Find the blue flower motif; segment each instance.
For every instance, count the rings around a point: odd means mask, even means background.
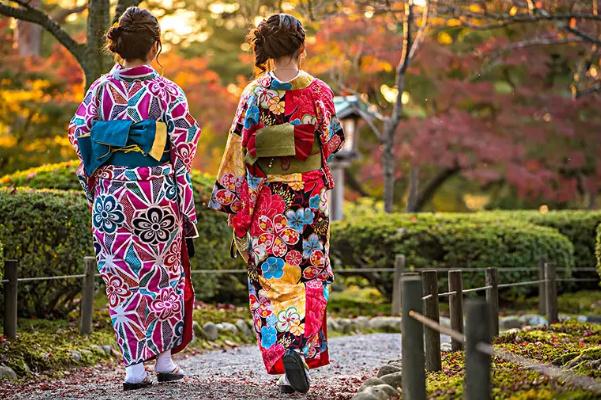
[[[255,96],[250,96],[247,103],[248,107],[244,120],[244,128],[249,129],[254,125],[258,124],[260,116],[260,111],[257,105]]]
[[[312,196],[309,200],[309,207],[312,209],[319,209],[320,203],[320,195],[317,194],[317,195]]]
[[[335,118],[335,117],[331,119],[329,129],[328,135],[328,139],[332,137],[338,132],[342,129],[340,123],[337,118]]]
[[[265,326],[261,328],[261,346],[266,349],[270,348],[276,343],[277,339],[277,331],[275,327],[269,326]]]
[[[323,250],[323,245],[320,241],[318,236],[315,233],[310,235],[308,239],[304,240],[303,241],[303,257],[306,258],[310,258],[310,257],[313,252],[314,251],[319,250]]]
[[[278,319],[276,315],[272,313],[272,314],[267,317],[266,320],[268,326],[275,327]]]
[[[93,226],[106,233],[114,233],[118,227],[125,219],[121,204],[118,204],[116,198],[111,195],[100,195],[95,199],[93,210]]]
[[[282,278],[283,274],[283,268],[285,263],[283,259],[274,257],[270,257],[262,264],[261,268],[263,273],[263,276],[267,279],[275,278],[278,279]]]
[[[289,124],[294,125],[292,126],[301,125],[302,123],[302,121],[298,118],[295,119],[290,121],[289,120]]]
[[[314,214],[312,210],[308,208],[301,208],[295,211],[291,210],[286,213],[287,218],[289,226],[295,230],[300,233],[303,231],[305,225],[312,225],[314,218]]]
[[[289,82],[280,82],[279,80],[275,79],[272,78],[270,86],[270,89],[275,90],[291,90],[293,85]]]
[[[262,179],[263,178],[253,176],[249,172],[247,175],[247,183],[249,188],[253,190],[258,188],[259,185]]]

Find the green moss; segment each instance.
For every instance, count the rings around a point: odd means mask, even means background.
[[[570,293],[563,293],[558,298],[558,305],[561,312],[572,314],[601,315],[601,290],[591,290],[589,291],[581,291]]]
[[[388,315],[390,312],[390,303],[377,289],[368,287],[362,288],[356,285],[352,285],[340,291],[333,290],[330,294],[328,305],[328,313],[336,317],[346,317]]]
[[[75,328],[68,327],[58,329],[30,331],[20,331],[17,339],[0,343],[0,362],[12,368],[20,376],[26,376],[32,373],[58,373],[70,367],[86,365],[92,365],[111,358],[103,351],[98,351],[94,346],[110,344],[114,343],[114,335],[112,331],[101,331],[95,332],[88,336],[80,336]],[[74,351],[79,353],[80,357],[74,358]]]
[[[221,307],[203,304],[194,310],[193,315],[194,320],[204,323],[209,322],[215,322],[213,323],[226,322],[235,323],[238,319],[247,320],[251,317],[248,307],[237,307],[229,305]]]
[[[550,328],[522,331],[503,335],[495,340],[495,345],[516,354],[546,363],[552,361],[556,365],[580,374],[592,377],[600,377],[601,349],[601,326],[574,322],[567,322],[560,324],[554,324]],[[592,393],[571,387],[563,382],[551,379],[535,371],[524,369],[515,364],[496,357],[493,361],[493,399],[498,400],[550,400],[554,399],[571,400],[591,400],[597,398]],[[442,353],[442,372],[427,373],[427,392],[430,399],[443,400],[460,398],[463,394],[464,364],[464,354],[460,352]]]
[[[0,364],[4,364],[12,368],[20,378],[28,378],[33,372],[53,376],[59,376],[66,370],[73,367],[94,365],[98,363],[113,362],[120,362],[114,334],[106,306],[106,298],[103,294],[96,297],[94,316],[94,332],[88,336],[80,336],[78,332],[78,313],[69,314],[69,319],[46,320],[20,318],[17,340],[5,340],[0,342]],[[246,307],[218,307],[201,304],[194,312],[193,317],[199,324],[227,322],[233,323],[239,319],[247,320],[251,315]],[[255,337],[244,336],[242,333],[234,334],[223,332],[217,340],[212,343],[198,337],[189,347],[190,350],[207,350],[236,345],[255,343]],[[97,346],[111,345],[114,349],[112,358]],[[74,356],[75,350],[81,358]]]

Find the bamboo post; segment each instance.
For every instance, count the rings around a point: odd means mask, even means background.
[[[424,316],[438,323],[439,323],[439,308],[438,289],[437,270],[425,270],[422,273],[423,296],[428,296],[424,301]],[[440,335],[438,331],[425,327],[424,335],[425,357],[425,366],[427,371],[441,371],[440,339]]]
[[[449,295],[449,308],[451,328],[452,329],[463,334],[463,295],[462,291],[463,289],[462,274],[461,270],[450,270],[448,273],[448,284],[449,292],[455,292]],[[451,347],[453,351],[461,350],[463,347],[462,343],[452,339],[451,343]]]
[[[499,333],[499,304],[498,281],[497,272],[496,268],[486,268],[485,285],[490,286],[490,288],[486,289],[486,301],[490,307],[491,325],[491,332],[493,336],[497,336]]]
[[[538,285],[539,293],[539,299],[538,310],[540,315],[546,315],[546,283],[541,281]],[[538,273],[538,277],[539,281],[545,280],[545,263],[543,259],[540,258],[538,266],[539,268]]]
[[[92,331],[92,326],[93,304],[95,288],[95,282],[96,262],[95,257],[84,257],[84,276],[82,279],[82,296],[80,306],[80,335],[89,335]]]
[[[491,338],[490,325],[482,322],[490,319],[490,307],[485,301],[478,299],[476,300],[468,300],[466,303],[467,316],[466,321],[466,350],[465,373],[465,391],[467,400],[486,400],[491,398],[491,356],[478,350],[478,343],[491,344]]]
[[[395,260],[393,282],[392,308],[392,315],[397,316],[401,315],[401,277],[405,269],[406,260],[404,255],[396,255]]]
[[[544,263],[545,273],[545,281],[546,303],[546,310],[548,322],[549,324],[558,322],[558,313],[557,294],[556,277],[555,266],[551,263]]]
[[[411,310],[421,313],[423,312],[422,291],[422,285],[420,276],[411,275],[402,277],[401,282],[403,287],[402,292],[402,365],[402,383],[403,393],[406,398],[410,400],[426,400],[425,384],[423,326],[420,322],[409,316]]]
[[[9,281],[5,282],[3,287],[4,291],[4,336],[10,339],[15,339],[17,332],[17,321],[18,299],[18,262],[15,260],[6,260],[4,266],[4,279]]]

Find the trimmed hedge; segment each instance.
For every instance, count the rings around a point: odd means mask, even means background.
[[[20,260],[20,276],[45,276],[81,273],[83,256],[93,254],[90,218],[81,189],[74,174],[77,162],[66,162],[23,171],[0,178],[0,185],[12,187],[29,186],[15,190],[7,188],[0,190],[0,240],[5,242],[5,256]],[[232,260],[229,255],[231,232],[227,225],[225,216],[208,210],[206,206],[214,180],[209,176],[194,172],[192,178],[199,221],[198,225],[200,236],[195,241],[196,256],[191,260],[192,269],[244,269],[240,259]],[[80,288],[79,280],[53,281],[51,286],[41,282],[33,282],[20,286],[21,311],[22,315],[44,317],[48,312],[63,315],[74,308]],[[195,274],[193,277],[197,298],[207,301],[246,301],[246,274]],[[58,303],[50,301],[62,294]],[[48,186],[58,190],[45,190]],[[20,232],[27,232],[25,238]]]
[[[75,172],[78,165],[78,161],[69,161],[61,163],[43,165],[39,167],[29,169],[15,172],[15,173],[0,177],[0,186],[9,187],[27,187],[37,189],[75,190],[81,190],[81,187],[75,175]]]
[[[342,267],[361,268],[384,268],[393,266],[395,254],[404,254],[408,261],[408,267],[421,268],[452,268],[456,267],[483,268],[494,266],[502,268],[535,267],[541,258],[553,260],[559,268],[571,269],[574,265],[573,246],[567,238],[554,229],[524,222],[509,220],[505,217],[492,214],[403,214],[377,215],[372,217],[356,218],[350,222],[334,222],[332,232],[332,254],[334,261]],[[390,295],[392,290],[391,273],[365,273],[365,277],[382,292]],[[517,271],[503,274],[502,282],[510,282],[532,280],[532,273]],[[465,288],[483,286],[483,274],[464,273]],[[510,290],[511,295],[525,294],[537,288],[519,287]]]
[[[83,268],[83,256],[94,254],[91,239],[90,228],[91,220],[84,198],[76,192],[26,189],[12,190],[0,189],[0,239],[4,244],[5,257],[19,260],[19,276],[26,277],[80,274]],[[74,307],[76,297],[80,290],[80,279],[67,279],[63,280],[38,281],[19,284],[19,310],[22,315],[42,317],[49,315],[62,315]]]
[[[600,224],[597,228],[597,243],[595,247],[595,252],[597,255],[597,272],[599,272],[599,276],[601,276],[601,226]]]
[[[347,221],[333,224],[332,253],[334,260],[342,266],[357,267],[368,265],[372,267],[388,267],[393,265],[394,254],[403,252],[414,267],[514,267],[535,266],[541,257],[555,261],[559,267],[594,267],[595,230],[601,223],[601,211],[560,211],[543,214],[536,211],[496,211],[471,214],[454,214],[382,215],[370,211],[359,215],[351,212]],[[225,216],[205,208],[214,182],[212,177],[193,171],[192,178],[199,220],[200,238],[195,240],[197,255],[192,260],[192,269],[244,269],[242,261],[229,258],[230,230],[227,226]],[[76,246],[90,247],[89,217],[79,185],[74,174],[78,162],[69,162],[48,165],[19,172],[0,178],[0,186],[11,187],[27,186],[38,189],[74,190],[66,193],[47,192],[42,196],[52,203],[68,196],[68,204],[75,202],[82,208],[73,209],[73,218],[85,222],[74,236],[79,241]],[[199,299],[221,302],[246,300],[246,274],[195,274],[193,278]],[[44,260],[58,257],[56,249],[38,238],[35,245],[38,253],[29,260],[26,266],[21,259],[21,276],[41,276],[46,265]],[[389,295],[391,288],[390,274],[364,274],[376,287]],[[87,250],[73,256],[77,261],[74,267],[57,263],[51,275],[59,275],[72,268],[78,274],[81,269],[81,257],[93,253]],[[11,207],[37,212],[23,195],[24,189],[19,189],[16,195],[21,197],[13,202]],[[23,242],[18,235],[5,240],[0,232],[0,240],[5,242],[7,257],[20,258],[10,243]],[[482,285],[482,275],[465,273],[466,287]],[[503,281],[530,279],[534,276],[518,272],[502,276]],[[64,225],[55,221],[41,221],[37,229],[48,230],[56,223],[59,228]],[[4,212],[0,208],[0,225],[4,225],[3,220],[13,220],[10,208]],[[524,287],[514,290],[512,294],[522,294],[535,288]],[[71,286],[78,290],[79,281],[70,281]],[[58,308],[62,314],[71,307]],[[19,226],[27,228],[27,221],[22,221]],[[21,228],[17,226],[12,233],[18,233]],[[0,196],[7,195],[8,191],[0,192]]]
[[[568,238],[572,243],[574,247],[575,268],[595,268],[595,239],[597,228],[601,223],[601,211],[573,210],[563,210],[561,211],[552,211],[544,214],[537,211],[500,211],[495,213],[504,214],[512,218],[518,218],[541,226],[545,226],[557,229],[562,234]]]
[[[4,270],[4,256],[3,245],[1,241],[0,243],[0,280],[4,279],[3,278]]]

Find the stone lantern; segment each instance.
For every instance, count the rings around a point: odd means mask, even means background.
[[[330,195],[330,216],[331,220],[341,220],[343,216],[344,186],[344,170],[349,167],[352,161],[358,157],[357,151],[360,120],[370,118],[367,109],[367,105],[360,100],[357,96],[336,96],[334,99],[336,114],[343,128],[345,136],[345,142],[341,150],[335,154],[334,158],[330,163],[331,168],[335,183],[335,187]]]

